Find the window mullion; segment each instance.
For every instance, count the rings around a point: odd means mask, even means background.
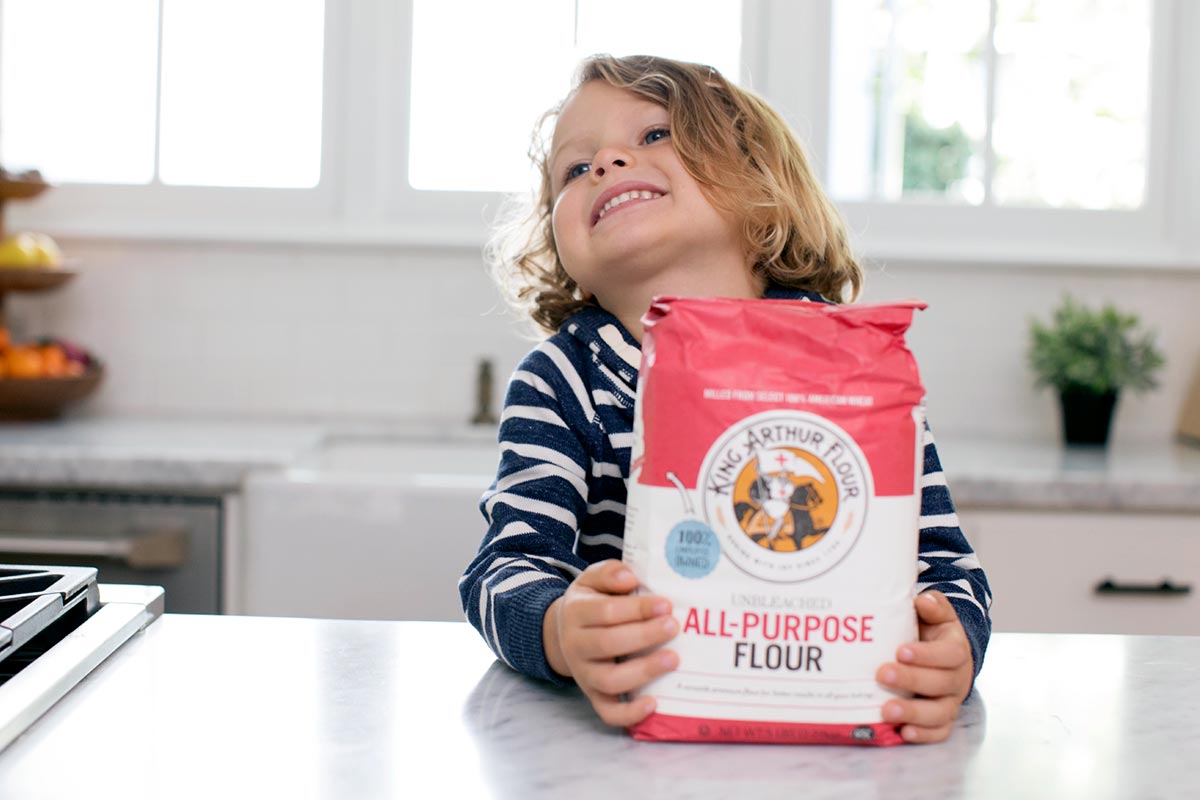
[[[983,179],[984,191],[983,206],[990,206],[994,204],[993,185],[996,163],[993,141],[993,135],[996,106],[996,93],[998,62],[998,54],[996,49],[995,38],[998,14],[998,0],[989,0],[989,18],[985,52],[985,128],[983,153],[984,157],[984,175]]]
[[[337,218],[345,222],[360,215],[361,200],[370,197],[369,187],[359,183],[360,171],[356,168],[360,158],[366,157],[373,147],[369,137],[375,127],[366,122],[371,116],[359,116],[359,106],[356,100],[366,84],[372,85],[369,72],[360,74],[357,70],[360,65],[370,62],[376,51],[371,37],[360,37],[360,31],[371,29],[376,4],[368,2],[348,4],[326,2],[325,73],[326,86],[324,107],[321,182],[332,191]],[[358,125],[346,124],[349,119],[360,120]],[[363,25],[362,17],[365,13],[368,18]]]
[[[765,32],[770,28],[770,10],[766,0],[743,0],[742,9],[742,31],[740,80],[742,85],[757,92],[762,92],[765,84],[768,41]]]
[[[766,0],[761,35],[763,55],[755,60],[762,72],[757,78],[755,89],[766,97],[796,131],[820,172],[828,172],[829,150],[830,83],[832,64],[830,34],[833,15],[832,0],[813,0],[809,2],[787,2],[783,0]]]
[[[886,6],[891,23],[885,56],[877,85],[877,94],[874,105],[876,117],[873,124],[872,151],[871,199],[903,196],[903,163],[898,171],[894,171],[895,156],[903,145],[903,124],[898,124],[894,113],[897,78],[897,21],[898,15],[895,0],[887,0]],[[900,139],[899,144],[895,140],[898,132]],[[900,185],[889,185],[894,182]]]
[[[1167,0],[1156,0],[1153,6],[1153,29],[1152,52],[1170,52],[1170,59],[1161,58],[1153,65],[1150,75],[1150,110],[1147,121],[1145,206],[1163,213],[1166,229],[1186,261],[1200,262],[1200,231],[1194,221],[1200,218],[1200,162],[1195,157],[1195,142],[1200,140],[1200,55],[1192,44],[1196,31],[1200,29],[1200,4]]]
[[[151,180],[151,185],[159,186],[163,185],[160,170],[162,123],[163,91],[164,19],[166,0],[157,0],[157,40],[155,102],[153,148],[153,174]]]

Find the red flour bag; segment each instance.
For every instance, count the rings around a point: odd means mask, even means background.
[[[630,730],[637,739],[691,741],[895,744],[901,741],[895,726],[882,722],[881,707],[893,694],[875,682],[875,671],[918,633],[912,600],[917,570],[924,390],[903,336],[921,302],[844,306],[797,301],[657,298],[646,316],[623,556],[646,592],[670,597],[681,632],[670,645],[680,656],[680,667],[641,690],[657,698],[656,712]]]

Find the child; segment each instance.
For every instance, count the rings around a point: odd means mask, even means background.
[[[527,674],[561,684],[573,677],[605,723],[627,727],[654,711],[652,696],[626,701],[622,696],[679,665],[676,653],[660,648],[679,631],[668,601],[660,596],[633,596],[638,580],[620,563],[643,314],[655,295],[791,298],[826,303],[856,298],[863,276],[849,251],[842,222],[817,183],[792,133],[773,110],[708,67],[658,58],[597,56],[583,62],[576,87],[559,108],[550,148],[534,155],[541,169],[540,201],[525,217],[500,230],[489,252],[516,302],[551,336],[526,356],[511,378],[500,428],[500,461],[497,478],[480,503],[489,527],[478,554],[459,583],[466,616],[503,662]],[[919,641],[905,645],[876,673],[880,683],[916,696],[887,701],[882,718],[897,723],[906,742],[930,742],[945,739],[982,663],[990,632],[988,583],[960,530],[932,439],[926,428],[917,598]]]

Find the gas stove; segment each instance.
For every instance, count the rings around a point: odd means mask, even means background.
[[[161,587],[107,584],[99,585],[95,568],[12,565],[0,565],[0,751],[133,635],[163,614],[163,591]]]

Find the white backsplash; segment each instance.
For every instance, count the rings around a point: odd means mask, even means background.
[[[249,246],[62,241],[67,254],[79,260],[79,278],[57,293],[9,298],[15,333],[58,335],[78,340],[107,362],[106,384],[82,412],[96,414],[230,415],[280,418],[421,419],[456,422],[466,419],[473,408],[475,364],[481,356],[495,359],[499,394],[508,375],[530,345],[513,316],[504,310],[475,250]],[[1024,355],[1031,317],[1046,318],[1064,292],[1071,291],[1089,303],[1115,302],[1153,327],[1168,358],[1158,391],[1121,398],[1115,432],[1121,440],[1169,435],[1200,358],[1200,273],[983,267],[978,265],[882,268],[871,265],[864,301],[919,297],[931,307],[918,317],[910,337],[928,392],[929,414],[935,433],[1055,437],[1058,415],[1050,392],[1033,390]]]

